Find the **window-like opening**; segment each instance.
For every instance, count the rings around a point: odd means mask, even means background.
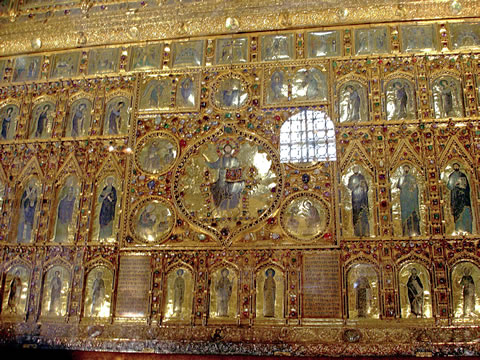
[[[280,152],[281,162],[288,163],[305,163],[323,161],[332,161],[336,160],[336,148],[334,124],[324,111],[303,110],[286,120],[282,126],[280,134]]]

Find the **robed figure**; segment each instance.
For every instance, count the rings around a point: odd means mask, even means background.
[[[424,288],[415,268],[411,269],[411,274],[407,282],[408,297],[411,309],[411,313],[417,317],[422,317],[423,315],[424,290]]]
[[[122,127],[121,125],[122,117],[122,111],[125,105],[125,102],[121,101],[119,101],[116,105],[111,111],[108,118],[108,129],[107,133],[110,135],[115,135],[119,134],[119,129],[123,128]]]
[[[55,271],[53,278],[52,278],[50,286],[51,286],[50,299],[49,310],[49,314],[53,314],[58,315],[60,304],[61,299],[62,281],[60,277],[60,273],[59,271]]]
[[[14,109],[13,107],[9,107],[6,112],[6,114],[2,120],[1,129],[1,137],[3,140],[7,140],[9,136],[9,130],[13,119],[12,118],[12,113]]]
[[[87,107],[87,105],[83,103],[79,104],[74,113],[72,120],[71,136],[76,137],[82,135],[84,130],[86,114],[85,112]]]
[[[115,214],[117,199],[117,193],[116,189],[113,184],[113,178],[108,178],[106,186],[103,189],[99,197],[99,201],[101,205],[99,217],[99,239],[105,239],[111,237],[113,233],[113,223],[115,218]]]
[[[370,300],[369,293],[371,289],[370,284],[368,278],[364,276],[360,276],[354,284],[354,288],[356,289],[356,303],[357,313],[359,318],[364,318],[368,316],[368,310],[370,306]]]
[[[345,89],[347,93],[346,92],[347,106],[347,112],[346,121],[359,121],[360,119],[360,114],[361,100],[360,96],[357,91],[352,85],[348,85]]]
[[[58,207],[57,222],[56,226],[55,241],[60,243],[68,240],[68,236],[69,228],[71,224],[73,216],[75,201],[76,201],[75,190],[73,186],[69,186],[66,194],[60,201]]]
[[[44,131],[48,125],[48,112],[50,109],[50,105],[46,104],[43,108],[43,109],[39,115],[37,121],[37,125],[35,133],[35,137],[39,138],[43,136]]]
[[[443,79],[439,81],[440,88],[441,86],[440,93],[440,100],[441,117],[447,118],[446,117],[454,116],[453,109],[453,97],[454,97],[452,88],[449,84],[447,80]]]
[[[17,308],[19,300],[21,295],[22,287],[22,282],[20,276],[20,272],[21,271],[17,270],[14,275],[13,278],[10,283],[9,288],[9,293],[7,302],[7,306],[8,310],[12,313],[17,313]]]
[[[183,306],[185,289],[185,281],[183,277],[184,271],[183,269],[178,269],[176,273],[177,273],[177,277],[175,278],[174,285],[174,296],[173,307],[174,315],[178,316],[179,315],[181,314]]]
[[[98,315],[102,305],[103,305],[105,294],[105,284],[103,278],[103,273],[100,271],[96,273],[96,278],[93,283],[92,290],[92,298],[91,311],[91,315],[94,316]]]
[[[31,235],[35,220],[37,204],[38,202],[37,188],[33,185],[29,184],[24,191],[20,203],[20,217],[18,226],[17,237],[17,241],[20,243],[27,242],[31,242]]]
[[[463,305],[463,316],[471,316],[475,308],[475,283],[471,274],[471,270],[467,268],[464,270],[464,274],[460,282],[461,287],[462,285]]]
[[[351,192],[351,198],[352,204],[354,235],[360,237],[369,236],[369,220],[368,190],[368,185],[364,175],[359,172],[359,167],[354,165],[354,174],[350,176],[348,183],[348,188]]]
[[[419,196],[419,189],[415,177],[410,172],[410,166],[406,164],[403,168],[403,174],[401,175],[396,187],[400,190],[400,196],[401,218],[403,236],[415,236],[420,235]]]
[[[206,161],[207,166],[213,169],[218,169],[218,178],[214,183],[209,186],[212,194],[215,207],[221,210],[227,210],[236,208],[238,205],[245,186],[245,182],[242,178],[242,170],[239,166],[240,164],[237,158],[232,155],[234,151],[232,145],[226,144],[223,149],[223,154],[216,162],[209,162],[207,157],[203,155]]]
[[[266,276],[264,283],[264,302],[263,311],[264,317],[275,317],[275,313],[276,291],[276,282],[274,278],[275,272],[272,268],[266,270],[265,274]]]
[[[230,298],[232,294],[233,286],[233,281],[229,280],[228,276],[229,274],[229,270],[225,268],[221,270],[221,276],[218,280],[215,286],[217,297],[217,312],[218,316],[223,317],[228,316],[228,307]]]
[[[393,86],[395,91],[395,100],[394,102],[396,119],[406,119],[407,117],[407,109],[408,95],[404,85],[403,84],[399,82],[395,82]]]
[[[450,198],[451,210],[454,218],[455,226],[455,230],[458,231],[472,233],[472,216],[470,192],[470,187],[468,179],[464,173],[460,171],[460,165],[457,163],[453,164],[454,171],[450,175],[448,181],[447,186],[450,191]]]

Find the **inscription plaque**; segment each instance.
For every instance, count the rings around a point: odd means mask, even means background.
[[[304,254],[302,278],[303,282],[303,318],[337,318],[341,317],[341,292],[340,287],[341,283],[340,270],[340,261],[338,252],[324,252],[318,253]]]
[[[151,270],[150,261],[150,257],[144,256],[126,256],[120,258],[120,262],[117,297],[116,310],[116,316],[121,317],[145,317],[147,313],[148,302],[150,283],[150,276]]]

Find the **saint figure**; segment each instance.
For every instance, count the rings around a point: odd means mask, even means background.
[[[38,203],[37,189],[33,184],[29,184],[23,193],[20,203],[20,217],[18,226],[17,237],[17,243],[27,243],[31,241],[31,235],[35,220],[37,201]]]
[[[112,236],[113,232],[113,223],[115,218],[115,214],[117,198],[117,194],[116,189],[113,184],[114,180],[112,177],[108,177],[106,186],[103,189],[99,197],[99,201],[101,204],[101,208],[99,216],[99,224],[100,228],[99,233],[99,240],[106,239]]]
[[[236,208],[238,206],[242,192],[245,186],[245,182],[242,178],[242,170],[239,166],[240,164],[237,158],[233,157],[234,149],[230,144],[226,144],[223,149],[223,156],[214,162],[209,162],[207,157],[203,154],[207,166],[213,169],[218,169],[218,178],[214,183],[209,186],[212,194],[215,206],[221,210],[227,210]]]
[[[48,112],[50,109],[50,105],[46,104],[43,108],[43,109],[38,117],[37,122],[37,126],[34,137],[40,138],[43,134],[45,129],[48,125]]]
[[[215,287],[217,294],[217,310],[218,316],[223,317],[228,316],[228,307],[230,298],[232,294],[233,285],[233,281],[229,280],[228,276],[229,274],[229,270],[225,268],[221,270],[221,277],[217,282]]]
[[[49,314],[53,314],[58,315],[59,311],[60,303],[61,299],[62,281],[60,277],[60,271],[55,271],[55,272],[50,284],[51,288],[50,296],[49,313]]]
[[[275,317],[275,312],[276,290],[276,282],[274,278],[275,274],[274,269],[268,268],[265,273],[266,277],[264,283],[264,300],[263,313],[264,317]]]
[[[367,277],[361,275],[354,284],[354,287],[356,291],[356,303],[357,313],[359,318],[364,318],[368,316],[368,311],[370,307],[370,300],[369,293],[371,289],[370,284]]]
[[[6,114],[2,120],[1,129],[1,137],[3,140],[7,140],[9,136],[9,130],[11,125],[12,119],[12,115],[14,108],[10,107],[6,110]]]
[[[92,286],[92,293],[91,316],[97,316],[100,311],[104,301],[105,293],[105,284],[103,278],[103,271],[97,271],[95,279]]]
[[[422,283],[417,273],[417,268],[411,268],[411,274],[407,282],[408,297],[410,305],[411,313],[417,317],[422,317],[423,315],[424,288]]]
[[[394,105],[394,119],[407,119],[407,112],[408,94],[406,90],[404,85],[400,82],[394,82],[393,87],[395,92]]]
[[[112,135],[116,135],[119,134],[119,129],[121,129],[122,113],[122,111],[125,106],[125,102],[121,101],[119,101],[116,105],[111,111],[108,120],[108,134]]]
[[[177,275],[174,282],[174,294],[173,309],[175,317],[180,315],[182,311],[184,298],[185,288],[185,281],[183,277],[184,273],[184,269],[178,269],[176,273]]]
[[[154,227],[157,220],[157,216],[154,213],[155,208],[154,204],[149,203],[140,215],[138,222],[138,231],[139,235],[145,239],[151,238],[154,231],[155,231]]]
[[[360,173],[358,164],[353,167],[354,174],[349,179],[348,184],[348,188],[351,192],[351,196],[353,217],[354,235],[360,237],[369,236],[369,220],[368,190],[368,185],[364,175]]]
[[[150,94],[149,101],[149,106],[152,107],[159,107],[161,102],[161,99],[163,95],[163,92],[164,88],[161,82],[157,82],[159,83],[155,84]]]
[[[270,84],[272,92],[272,101],[277,101],[284,97],[283,92],[283,73],[279,71],[277,71],[272,74],[271,78],[271,82]]]
[[[351,85],[347,85],[345,88],[346,92],[347,107],[346,112],[347,110],[345,121],[360,121],[360,112],[361,100],[360,96],[355,88]]]
[[[20,271],[16,270],[13,278],[10,283],[9,289],[9,293],[7,303],[7,307],[10,312],[16,314],[17,312],[17,308],[21,294],[22,290],[22,282],[20,276]]]
[[[463,291],[463,317],[471,316],[474,311],[475,307],[475,284],[472,276],[471,275],[471,269],[465,268],[463,277],[460,282]]]
[[[180,90],[182,100],[184,104],[189,105],[194,105],[193,92],[193,82],[191,78],[187,78],[182,81],[181,86],[181,92]]]
[[[72,137],[76,137],[82,135],[84,130],[85,116],[85,112],[87,105],[83,103],[82,103],[77,106],[73,116],[72,121],[71,135]]]
[[[56,230],[55,237],[55,241],[60,243],[64,242],[68,239],[68,235],[69,227],[71,224],[73,215],[75,200],[76,202],[75,190],[73,186],[69,186],[66,194],[59,203],[58,208]]]
[[[445,118],[455,115],[453,111],[453,91],[450,85],[447,80],[443,79],[439,81],[440,88],[441,86],[440,93],[440,117]]]
[[[410,165],[404,165],[403,170],[403,174],[401,175],[396,187],[400,190],[400,196],[401,218],[403,236],[413,236],[420,235],[420,218],[418,197],[419,193],[415,177],[410,172]]]
[[[450,198],[451,210],[454,218],[455,226],[455,230],[459,232],[465,232],[472,233],[472,216],[469,181],[466,175],[460,171],[460,166],[457,162],[452,165],[454,170],[450,175],[448,181],[447,186],[450,191]]]

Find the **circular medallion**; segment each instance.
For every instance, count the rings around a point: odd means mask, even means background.
[[[175,223],[175,213],[170,205],[166,202],[160,199],[148,199],[136,205],[133,210],[130,217],[130,228],[132,232],[140,242],[147,243],[156,243],[168,237]]]
[[[222,76],[213,84],[212,101],[217,108],[224,109],[229,109],[233,110],[241,108],[247,105],[249,96],[247,88],[248,89],[249,84],[243,77],[238,74],[230,74],[232,75]]]
[[[224,245],[228,245],[235,236],[260,224],[278,208],[283,186],[282,168],[278,154],[268,142],[233,126],[224,128],[194,144],[182,155],[175,171],[174,190],[174,199],[181,215],[189,222],[216,237]]]
[[[159,174],[164,173],[171,169],[176,159],[179,152],[178,144],[175,138],[167,133],[160,132],[156,132],[143,137],[138,143],[136,151],[136,160],[137,166],[143,171],[152,174]]]
[[[314,193],[298,193],[289,197],[284,203],[281,210],[280,223],[283,230],[291,237],[296,240],[303,242],[311,242],[321,237],[330,221],[330,215],[327,207],[322,199]]]

